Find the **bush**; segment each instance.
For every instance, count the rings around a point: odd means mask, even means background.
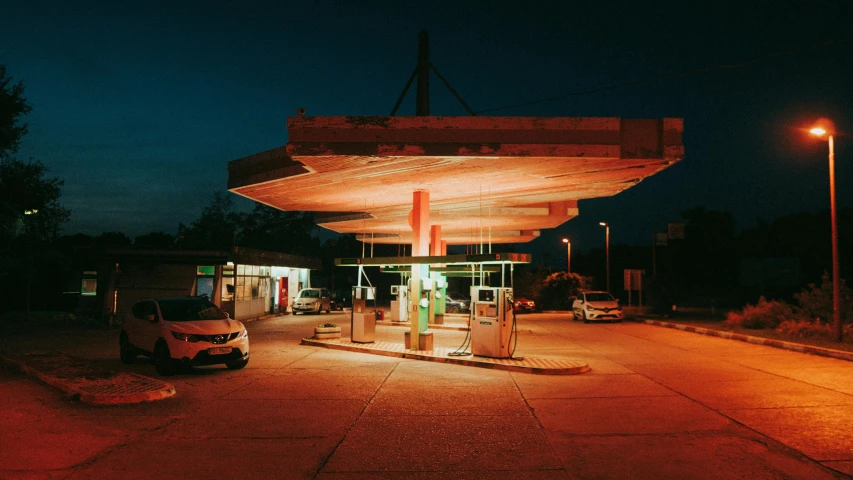
[[[803,319],[797,320],[790,320],[782,322],[776,329],[780,334],[798,338],[812,338],[833,339],[835,335],[835,331],[834,327],[831,323],[815,322]],[[853,342],[853,337],[850,336],[853,334],[853,325],[844,325],[843,330],[844,338],[849,342]]]
[[[537,306],[547,309],[556,309],[567,310],[571,308],[569,298],[577,295],[577,291],[584,283],[584,279],[575,273],[568,273],[560,271],[549,275],[537,284],[538,289]]]
[[[800,338],[829,338],[831,327],[820,322],[811,322],[807,320],[788,320],[782,322],[776,329],[779,333],[790,336]]]
[[[742,312],[730,311],[724,324],[728,327],[740,327],[752,329],[758,329],[775,328],[783,322],[791,320],[801,320],[801,316],[787,303],[776,301],[767,301],[762,295],[756,305],[747,305]]]
[[[800,293],[794,295],[804,314],[810,318],[820,322],[833,322],[833,288],[832,281],[828,273],[824,272],[822,276],[821,284],[819,287],[814,284],[809,284],[808,289],[805,289]],[[847,324],[853,323],[853,294],[842,278],[840,284],[840,302],[841,322]]]

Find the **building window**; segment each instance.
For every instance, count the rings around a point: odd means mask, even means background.
[[[83,296],[97,296],[97,271],[83,271],[82,274],[80,294]]]
[[[234,300],[248,300],[269,297],[269,277],[262,274],[270,272],[270,268],[265,266],[251,265],[236,265],[236,276],[234,277],[235,291]],[[229,281],[223,278],[224,283]]]
[[[81,284],[81,295],[86,296],[96,296],[97,292],[97,278],[83,278]]]

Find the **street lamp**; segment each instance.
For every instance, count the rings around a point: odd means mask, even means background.
[[[610,227],[607,222],[600,222],[600,225],[605,227],[606,237],[606,289],[609,293],[611,285],[610,280],[610,257],[609,253],[610,237],[609,231]]]
[[[26,289],[26,316],[29,321],[30,315],[32,275],[33,271],[32,260],[32,242],[31,239],[27,241],[27,275],[26,282],[27,280]],[[24,212],[24,216],[30,216],[38,213],[38,209],[26,209]],[[25,226],[24,233],[27,231]]]
[[[570,265],[571,267],[571,243],[569,239],[568,238],[564,238],[563,237],[562,242],[566,244],[567,248],[567,273],[571,273]]]
[[[821,138],[826,137],[828,141],[829,156],[828,157],[829,169],[831,226],[832,260],[833,304],[833,317],[835,333],[835,341],[842,342],[843,332],[841,321],[840,296],[840,280],[838,246],[838,238],[836,204],[835,175],[834,146],[834,127],[831,121],[824,119],[820,119],[815,127],[808,131],[813,135]]]

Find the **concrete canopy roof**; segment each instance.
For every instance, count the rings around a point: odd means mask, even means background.
[[[442,239],[449,244],[476,244],[490,236],[492,243],[524,243],[537,237],[541,228],[554,228],[578,215],[577,200],[615,195],[683,158],[683,119],[630,119],[595,117],[315,117],[288,117],[289,141],[286,146],[229,162],[228,188],[232,192],[282,210],[318,212],[318,224],[339,233],[356,233],[376,243],[411,243],[410,215],[414,190],[430,192],[430,224],[442,226]]]

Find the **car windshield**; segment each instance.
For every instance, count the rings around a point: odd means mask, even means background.
[[[586,300],[591,302],[602,301],[612,301],[615,299],[608,293],[587,293],[586,296]]]
[[[320,298],[320,294],[319,290],[301,290],[297,296],[297,298]]]
[[[159,299],[158,301],[163,320],[176,322],[206,320],[215,320],[228,318],[226,314],[209,300],[202,298],[177,298],[173,299]]]

